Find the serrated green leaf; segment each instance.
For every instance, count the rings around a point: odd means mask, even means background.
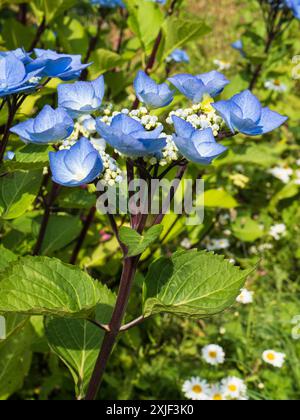
[[[145,317],[162,312],[193,318],[204,318],[218,313],[231,306],[234,302],[245,282],[246,278],[252,270],[247,270],[243,271],[233,265],[227,261],[221,256],[206,252],[189,251],[191,252],[182,251],[173,255],[170,259],[166,258],[162,258],[153,263],[150,268],[144,284],[143,311]]]
[[[249,217],[239,217],[232,226],[233,235],[237,238],[242,241],[248,242],[252,242],[264,236],[264,230],[261,226],[261,224],[254,220]]]
[[[120,238],[123,243],[127,246],[128,250],[127,257],[131,257],[143,254],[146,249],[159,238],[163,230],[163,225],[156,225],[149,229],[143,236],[134,230],[128,227],[122,227],[120,230]]]
[[[75,381],[76,393],[78,399],[83,399],[96,362],[104,335],[103,331],[89,321],[68,319],[48,318],[46,321],[46,334],[48,341],[50,347],[61,359],[66,365],[70,371]],[[115,301],[115,296],[105,286],[101,286],[102,303],[96,306],[96,320],[101,323],[109,323]]]
[[[75,267],[63,263],[59,260],[53,258],[43,257],[24,257],[13,263],[6,269],[0,273],[0,313],[15,313],[35,315],[50,315],[62,317],[84,318],[90,315],[99,301],[101,301],[101,295],[96,282],[86,273]]]
[[[40,187],[42,179],[42,173],[39,169],[34,171],[18,171],[0,178],[0,217],[7,220],[19,217],[26,212],[35,199]]]
[[[2,245],[0,245],[0,271],[6,268],[12,262],[17,260],[18,258],[13,252],[7,249]]]

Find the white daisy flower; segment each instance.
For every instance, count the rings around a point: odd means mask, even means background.
[[[236,300],[237,302],[245,305],[253,303],[253,298],[254,292],[247,290],[249,289],[244,288],[240,290],[242,291],[241,292],[239,296],[238,296]]]
[[[204,380],[198,377],[192,377],[192,378],[184,382],[183,387],[182,385],[182,390],[186,398],[193,400],[207,400],[210,390],[208,383]]]
[[[286,356],[284,353],[277,352],[273,350],[267,350],[263,353],[262,358],[266,363],[278,368],[282,368],[284,364]]]
[[[205,346],[202,350],[202,356],[205,361],[209,364],[212,365],[216,365],[223,364],[225,360],[225,353],[222,347],[218,345],[212,344]]]
[[[223,71],[228,70],[231,68],[231,63],[223,61],[223,60],[216,59],[212,62],[217,66],[217,70],[219,71]]]
[[[265,88],[271,91],[282,93],[287,91],[287,86],[279,80],[277,79],[273,79],[265,82]]]
[[[286,168],[278,166],[279,167],[275,167],[267,171],[276,178],[283,182],[284,184],[288,184],[290,181],[291,177],[293,174],[293,170],[290,168]]]
[[[269,233],[275,240],[279,241],[282,237],[286,235],[286,233],[287,229],[285,224],[276,224],[271,227]]]
[[[244,381],[239,378],[235,377],[230,377],[223,379],[221,382],[221,391],[222,393],[225,397],[227,399],[237,400],[247,398],[247,387],[244,382]]]
[[[224,395],[220,385],[218,384],[213,384],[211,387],[209,394],[209,400],[214,401],[222,401],[226,399]]]

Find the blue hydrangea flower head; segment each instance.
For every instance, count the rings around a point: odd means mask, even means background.
[[[68,150],[63,150],[56,152],[50,152],[49,155],[53,182],[68,187],[76,187],[93,182],[103,171],[103,162],[98,152],[94,148],[89,140],[85,138],[82,138]]]
[[[76,79],[80,77],[82,71],[88,67],[92,63],[86,64],[81,64],[81,55],[76,55],[60,54],[54,51],[50,50],[38,49],[34,50],[37,59],[32,61],[28,66],[28,70],[33,70],[37,68],[44,67],[43,76],[59,78],[64,81],[68,81]]]
[[[120,7],[124,8],[125,7],[123,2],[121,1],[123,0],[91,0],[91,3],[97,5],[98,5],[104,8],[113,8]]]
[[[97,133],[114,148],[124,155],[132,157],[142,157],[158,153],[166,146],[166,138],[160,138],[163,128],[164,127],[159,127],[152,131],[147,131],[140,122],[124,114],[119,114],[114,117],[110,126],[107,125],[99,119],[96,120]]]
[[[173,100],[173,93],[169,87],[166,83],[158,84],[143,71],[139,71],[136,78],[134,82],[134,86],[136,94],[139,100],[144,103],[149,107],[154,109],[164,107],[170,104]]]
[[[103,76],[101,76],[94,81],[88,82],[84,82],[80,81],[72,84],[62,84],[58,86],[58,105],[63,108],[73,117],[78,117],[81,115],[93,113],[101,107],[105,89]]]
[[[217,71],[213,71],[195,76],[188,74],[179,74],[172,77],[168,79],[180,92],[195,103],[200,103],[204,95],[207,94],[214,97],[221,93],[225,87],[229,82],[224,75]]]
[[[286,6],[291,9],[291,10],[296,18],[299,19],[300,19],[300,0],[285,0]]]
[[[274,130],[283,124],[287,121],[287,117],[281,115],[267,108],[263,108],[258,99],[248,90],[234,96],[230,100],[224,101],[220,101],[212,105],[225,121],[227,125],[233,133],[237,131],[247,135],[254,136],[264,134]]]
[[[184,50],[180,49],[175,49],[169,56],[167,59],[167,62],[172,62],[181,63],[181,62],[185,63],[189,63],[190,61],[189,55]]]
[[[53,109],[47,104],[36,117],[20,123],[11,129],[11,131],[19,136],[25,143],[29,142],[39,144],[44,144],[57,142],[68,138],[72,133],[74,129],[74,123],[72,119],[63,108]]]
[[[41,73],[43,69],[41,68],[32,71],[28,70],[21,59],[17,58],[14,52],[10,52],[0,57],[0,97],[3,97],[18,93],[29,91],[35,88],[39,85]]]
[[[173,136],[173,140],[181,154],[188,160],[199,164],[206,165],[210,164],[215,158],[219,156],[227,150],[223,145],[217,143],[211,128],[200,130],[195,129],[190,123],[176,116],[172,117],[175,129],[175,135]]]

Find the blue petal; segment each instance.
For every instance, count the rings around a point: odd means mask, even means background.
[[[115,131],[113,132],[118,132],[121,134],[126,134],[124,135],[130,134],[136,131],[144,130],[144,128],[142,124],[133,118],[130,117],[125,114],[121,113],[114,117],[111,123],[111,128]]]
[[[261,117],[262,107],[258,99],[249,90],[246,90],[232,97],[232,101],[239,106],[242,111],[242,116],[246,119],[250,119],[254,122],[257,123]]]
[[[231,121],[231,112],[236,111],[237,105],[236,105],[230,100],[223,100],[216,103],[213,103],[212,106],[223,119],[230,130],[234,133],[235,131],[234,127]],[[241,109],[240,112],[241,114]]]
[[[174,124],[176,135],[183,138],[190,139],[196,130],[190,123],[174,115],[173,114],[172,119]]]
[[[29,120],[22,122],[10,129],[11,132],[19,136],[21,139],[27,141],[25,142],[32,141],[32,139],[30,133],[34,132],[33,131],[33,129],[34,119],[29,119]]]
[[[213,71],[199,75],[195,76],[202,81],[205,86],[205,92],[213,97],[214,97],[221,93],[225,87],[226,86],[230,83],[228,79],[221,73],[217,71]]]
[[[187,97],[195,102],[201,101],[205,92],[205,87],[202,81],[196,77],[189,74],[179,74],[168,79],[179,91]]]
[[[279,127],[285,123],[288,119],[288,117],[280,115],[279,113],[272,111],[268,108],[263,108],[261,118],[258,125],[262,127],[262,133],[264,134],[269,132]]]

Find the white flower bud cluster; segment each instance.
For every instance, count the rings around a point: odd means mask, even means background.
[[[169,125],[173,125],[172,116],[176,116],[181,118],[192,124],[196,129],[204,129],[211,128],[215,137],[217,137],[219,133],[224,127],[224,122],[222,118],[218,116],[215,110],[210,106],[203,107],[203,104],[197,104],[189,108],[183,109],[179,109],[171,112],[166,120]]]
[[[103,162],[104,170],[102,174],[101,173],[100,182],[105,186],[113,186],[122,182],[124,178],[124,176],[121,170],[118,166],[116,160],[114,159],[103,150],[99,152]]]

